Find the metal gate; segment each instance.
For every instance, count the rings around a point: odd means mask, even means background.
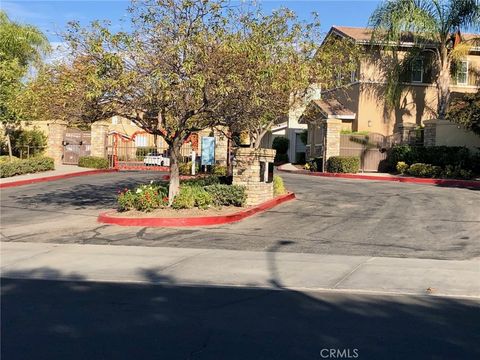
[[[367,135],[343,134],[340,135],[340,156],[359,156],[361,162],[360,167],[361,171],[369,171],[374,172],[383,170],[384,165],[387,155],[387,150],[389,146],[388,138],[381,134],[375,133],[370,133]]]
[[[155,139],[153,135],[149,134],[144,131],[138,131],[130,136],[112,130],[108,135],[108,140],[107,153],[110,167],[120,170],[145,170],[168,171],[170,166],[169,147],[160,135]],[[198,153],[198,134],[192,134],[181,147],[181,154],[186,162],[190,161],[193,149]]]
[[[63,164],[69,164],[74,165],[78,164],[79,158],[83,156],[89,156],[91,148],[91,131],[83,131],[79,129],[73,128],[67,128],[64,136],[63,145]]]

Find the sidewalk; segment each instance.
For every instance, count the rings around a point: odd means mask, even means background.
[[[55,165],[55,170],[48,171],[29,174],[21,175],[5,178],[0,178],[0,184],[10,183],[25,180],[29,180],[36,179],[53,176],[66,175],[75,173],[91,171],[96,169],[79,167],[75,165],[65,165],[61,164],[59,165]]]
[[[424,294],[452,296],[480,297],[480,260],[458,261],[419,259],[385,258],[306,254],[175,248],[124,246],[1,242],[1,272],[3,277],[16,278],[153,283],[175,285],[197,285],[255,287],[306,290],[323,290],[409,294]]]

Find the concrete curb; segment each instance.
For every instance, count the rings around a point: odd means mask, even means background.
[[[251,208],[246,210],[243,210],[233,214],[218,216],[195,217],[185,218],[124,218],[112,216],[113,211],[104,212],[99,215],[97,221],[101,223],[112,224],[123,226],[159,227],[174,227],[209,226],[236,222],[253,215],[267,210],[287,201],[295,199],[295,193],[289,193],[280,196]]]
[[[43,177],[16,181],[0,184],[0,189],[20,186],[32,184],[36,183],[53,181],[70,178],[75,177],[100,174],[105,173],[116,172],[119,170],[113,169],[106,169],[104,170],[94,170],[79,172],[50,176]]]
[[[285,170],[278,166],[277,170],[283,172],[312,176],[341,178],[352,179],[384,181],[389,181],[407,183],[425,184],[445,186],[448,187],[475,188],[480,188],[480,181],[472,180],[444,179],[423,178],[392,176],[378,176],[358,174],[335,173],[313,172],[302,170]]]

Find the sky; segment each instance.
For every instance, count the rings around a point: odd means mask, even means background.
[[[87,25],[91,20],[110,20],[113,30],[121,28],[121,19],[126,20],[129,1],[119,0],[99,0],[95,1],[83,0],[78,1],[60,0],[48,1],[38,0],[34,1],[18,0],[0,0],[0,8],[5,11],[12,20],[24,23],[28,23],[36,26],[46,34],[48,38],[54,45],[62,40],[59,35],[65,28],[68,21],[77,20],[83,25]],[[369,0],[310,0],[306,1],[282,0],[257,0],[266,12],[282,7],[287,7],[294,11],[302,19],[309,20],[311,12],[318,12],[323,32],[327,32],[332,25],[355,26],[366,26],[370,15],[379,3],[379,1]]]

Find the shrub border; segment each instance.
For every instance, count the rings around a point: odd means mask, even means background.
[[[4,183],[0,183],[0,189],[20,186],[32,184],[36,183],[53,181],[75,177],[100,174],[104,173],[117,172],[117,169],[98,169],[96,170],[91,170],[79,172],[70,173],[58,175],[41,177],[37,178],[28,179],[9,182]]]
[[[480,181],[474,180],[447,179],[429,178],[408,177],[398,176],[378,176],[358,174],[336,173],[316,172],[312,172],[304,170],[285,170],[278,167],[278,171],[296,174],[325,177],[343,178],[364,180],[385,181],[389,181],[407,183],[428,184],[449,187],[472,188],[480,188]]]
[[[96,220],[101,223],[112,224],[123,226],[159,227],[180,227],[203,226],[209,226],[230,223],[239,221],[258,213],[265,211],[287,201],[295,199],[295,193],[287,193],[253,207],[246,210],[242,210],[233,214],[216,216],[172,218],[156,218],[152,217],[140,218],[129,218],[112,216],[115,210],[113,210],[101,213]]]

